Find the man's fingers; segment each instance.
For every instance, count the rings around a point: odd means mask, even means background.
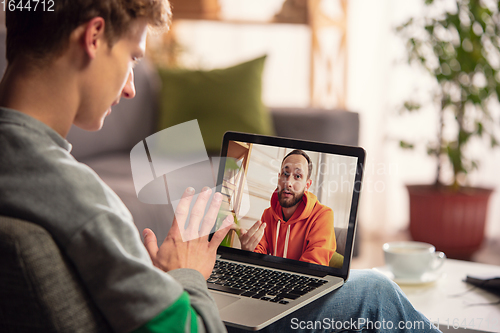
[[[215,250],[216,250],[226,235],[227,233],[231,228],[231,227],[234,223],[234,218],[232,214],[229,214],[224,220],[220,229],[214,233],[214,234],[209,244],[209,248]]]
[[[206,214],[203,220],[200,231],[200,237],[208,237],[208,236],[212,229],[216,221],[222,201],[222,193],[215,193],[213,197],[212,201]]]
[[[260,242],[264,234],[266,225],[267,224],[263,223],[262,224],[256,232],[251,239],[251,243],[250,245],[254,250],[256,247]]]
[[[257,221],[248,231],[246,237],[247,242],[251,240],[254,235],[259,229],[261,227],[262,223],[261,221]]]
[[[249,235],[253,235],[260,227],[262,223],[260,220],[253,224],[252,227],[248,230],[249,234]]]
[[[247,230],[242,228],[238,225],[237,224],[233,224],[230,229],[233,230],[237,231],[235,230],[243,231],[244,229],[246,233]]]
[[[187,217],[189,213],[189,210],[192,199],[195,192],[194,188],[188,187],[184,192],[176,208],[174,216],[174,220],[171,228],[168,234],[174,238],[180,238],[182,233],[184,232],[184,228]]]
[[[203,217],[205,213],[205,209],[208,201],[212,192],[211,188],[205,187],[198,195],[197,199],[191,211],[188,226],[185,235],[184,240],[191,240],[199,237],[198,231]]]
[[[146,228],[143,232],[144,241],[144,245],[151,258],[154,264],[155,260],[156,262],[156,257],[158,252],[158,248],[156,235],[154,233],[151,229]]]

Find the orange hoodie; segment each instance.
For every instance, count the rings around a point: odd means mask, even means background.
[[[330,260],[336,249],[336,243],[334,230],[333,215],[332,209],[320,203],[315,195],[310,192],[305,192],[301,202],[294,213],[288,221],[283,221],[282,208],[279,203],[276,190],[271,197],[271,207],[264,211],[261,221],[266,223],[265,234],[253,252],[273,255],[285,258],[293,259],[328,266]]]

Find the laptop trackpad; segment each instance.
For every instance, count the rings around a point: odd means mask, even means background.
[[[235,296],[219,294],[220,293],[211,293],[211,294],[215,301],[219,310],[221,310],[231,304],[239,300],[240,298]]]

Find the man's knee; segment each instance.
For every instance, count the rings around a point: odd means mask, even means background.
[[[399,288],[395,283],[388,278],[382,274],[373,270],[352,270],[349,278],[345,284],[354,284],[356,289],[364,289],[369,292],[373,294],[387,293],[391,293],[398,292]]]

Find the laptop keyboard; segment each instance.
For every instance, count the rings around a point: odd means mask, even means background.
[[[207,281],[208,288],[210,289],[272,302],[283,304],[288,304],[290,299],[294,300],[323,285],[329,281],[321,279],[308,277],[296,274],[278,271],[217,260],[211,275]]]

